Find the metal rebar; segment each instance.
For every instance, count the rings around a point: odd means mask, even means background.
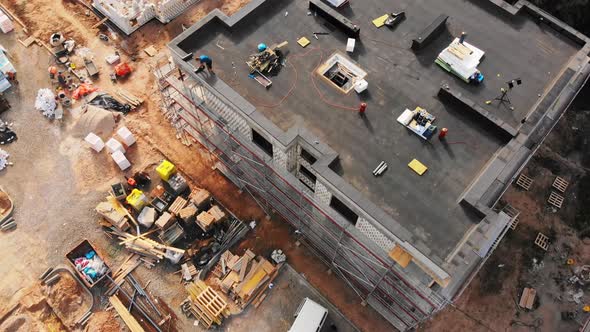
[[[140,312],[155,328],[158,332],[163,332],[160,328],[146,313],[141,307],[140,303],[136,303],[135,306]],[[117,290],[118,290],[130,300],[131,300],[131,298],[127,292],[119,285],[107,274],[106,273],[107,278],[112,282]]]
[[[141,295],[145,297],[150,305],[156,312],[160,317],[164,316],[162,314],[157,307],[151,300],[147,293],[145,291],[137,281],[132,275],[128,275],[127,277],[129,277],[132,285],[139,293]]]

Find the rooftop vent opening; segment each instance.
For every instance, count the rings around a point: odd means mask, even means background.
[[[318,68],[317,73],[332,85],[342,92],[348,93],[353,89],[356,82],[364,79],[368,74],[352,61],[348,59],[343,55],[338,53],[335,53],[324,63]]]

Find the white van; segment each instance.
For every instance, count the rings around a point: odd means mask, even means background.
[[[296,319],[289,330],[289,332],[319,332],[322,328],[324,324],[328,314],[328,310],[319,304],[309,298],[305,298],[299,306],[295,314]]]

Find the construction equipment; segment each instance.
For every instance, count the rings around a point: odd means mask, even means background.
[[[283,53],[279,50],[289,44],[287,41],[281,42],[283,43],[273,45],[267,48],[263,51],[249,56],[249,60],[246,62],[250,69],[250,74],[253,74],[257,72],[261,75],[275,72],[281,65],[281,61],[283,57]]]
[[[98,75],[99,71],[98,69],[92,60],[90,59],[85,58],[84,60],[85,66],[89,76],[92,77]]]
[[[397,13],[392,13],[388,14],[388,18],[384,21],[384,25],[390,28],[394,27],[398,24],[405,19],[405,12],[401,11],[403,12]]]

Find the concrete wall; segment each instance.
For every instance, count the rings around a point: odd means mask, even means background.
[[[126,34],[129,35],[154,18],[163,23],[167,23],[184,12],[188,8],[200,0],[165,0],[161,1],[139,0],[133,0],[129,1],[121,0],[93,0],[92,4],[99,12],[108,17],[112,23],[113,23]]]

